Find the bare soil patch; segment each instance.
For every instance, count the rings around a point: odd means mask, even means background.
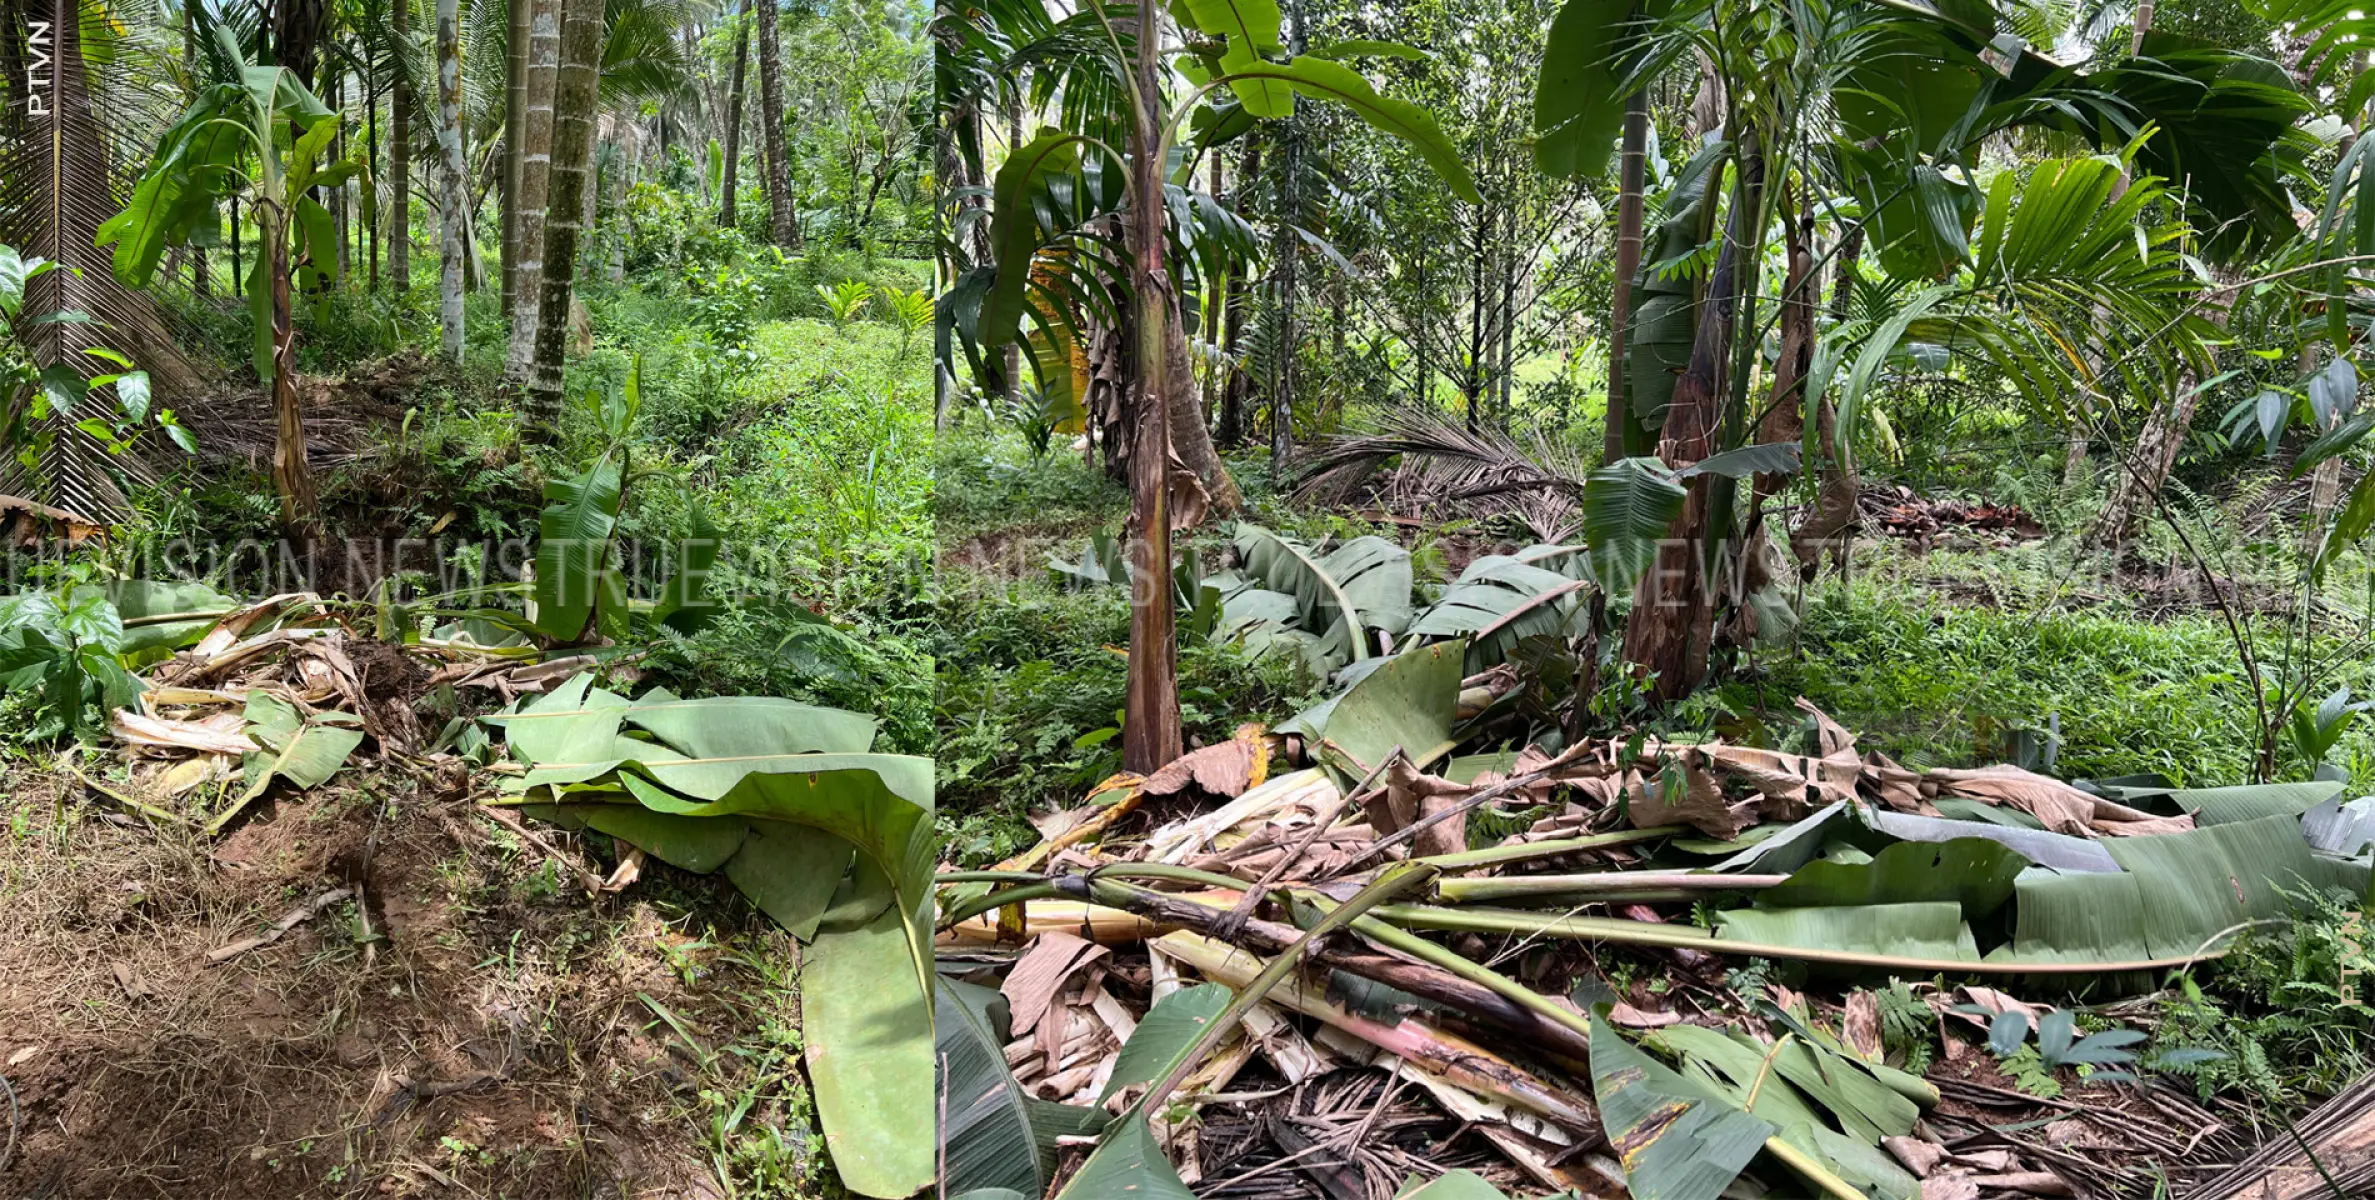
[[[819,1173],[788,988],[797,966],[794,944],[710,882],[651,865],[630,891],[590,898],[545,852],[477,813],[469,795],[391,773],[351,774],[332,787],[267,808],[218,844],[152,828],[86,802],[72,775],[15,765],[0,778],[0,1071],[18,1095],[16,1148],[0,1172],[0,1192],[13,1198],[416,1195],[722,1197],[708,1145],[713,1092],[757,1094],[746,1121],[782,1128],[810,1193]],[[270,931],[284,916],[338,890],[349,892],[267,945],[210,965],[209,952]],[[608,851],[547,833],[561,848],[605,869]]]

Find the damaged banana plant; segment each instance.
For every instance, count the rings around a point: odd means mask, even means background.
[[[760,909],[808,946],[800,981],[807,1064],[827,1145],[844,1185],[864,1197],[907,1197],[933,1179],[933,1008],[930,948],[933,776],[929,760],[870,752],[876,725],[870,717],[771,697],[680,698],[660,688],[630,700],[579,674],[546,695],[485,719],[503,731],[510,755],[522,766],[509,801],[534,817],[609,836],[683,870],[722,873]]]

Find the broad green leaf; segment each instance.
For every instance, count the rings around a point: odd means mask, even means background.
[[[1449,138],[1445,136],[1431,114],[1416,104],[1380,95],[1364,76],[1342,64],[1306,55],[1286,63],[1258,62],[1242,66],[1233,73],[1233,81],[1278,80],[1290,84],[1298,94],[1317,100],[1333,101],[1349,107],[1373,127],[1410,145],[1459,198],[1471,204],[1483,203],[1472,176]]]
[[[1628,48],[1638,36],[1636,0],[1566,0],[1552,21],[1542,53],[1533,103],[1534,158],[1539,170],[1563,178],[1593,178],[1603,173],[1622,126],[1626,97],[1619,91],[1632,67]]]
[[[652,613],[652,619],[684,633],[695,633],[708,624],[723,607],[706,596],[708,581],[723,548],[722,534],[701,505],[695,502],[691,508],[689,536],[679,545],[675,572],[664,585]]]
[[[985,348],[996,348],[1017,337],[1025,312],[1027,291],[1033,259],[1039,247],[1039,225],[1032,197],[1052,177],[1067,174],[1079,168],[1081,136],[1050,128],[1042,130],[1031,142],[1011,152],[994,179],[990,239],[997,271],[995,281],[981,303],[976,337]]]
[[[902,986],[915,967],[908,918],[894,903],[864,926],[821,929],[801,964],[801,1007],[805,1058],[828,1151],[843,1185],[861,1196],[906,1198],[930,1186],[936,1173],[933,1005],[927,987]]]
[[[1591,1019],[1591,1064],[1594,1092],[1611,1147],[1626,1172],[1628,1190],[1636,1200],[1716,1200],[1760,1152],[1777,1127],[1737,1107],[1707,1083],[1684,1077],[1637,1049],[1596,1014]]]
[[[1464,1170],[1454,1170],[1415,1188],[1405,1184],[1406,1190],[1397,1193],[1397,1200],[1510,1200],[1507,1196],[1479,1176]]]
[[[1300,628],[1319,637],[1322,651],[1332,657],[1358,661],[1369,657],[1370,629],[1397,635],[1407,626],[1411,611],[1412,568],[1408,551],[1383,538],[1368,536],[1353,539],[1323,555],[1309,545],[1246,522],[1238,523],[1233,540],[1250,573],[1273,589],[1296,597]]]
[[[2027,860],[1993,839],[1959,838],[1935,843],[1908,841],[1883,848],[1867,862],[1855,864],[1827,860],[1813,862],[1793,873],[1785,883],[1757,895],[1758,907],[1776,909],[1945,902],[1958,903],[1963,920],[1974,920],[1996,910],[2013,895],[2016,876],[2028,865]]]
[[[1471,639],[1466,666],[1474,673],[1505,660],[1510,647],[1527,637],[1563,631],[1587,583],[1584,579],[1571,577],[1516,556],[1490,555],[1475,559],[1437,601],[1411,621],[1407,631],[1412,637],[1439,638],[1462,637]],[[1588,559],[1579,548],[1567,548],[1578,567],[1588,571]],[[1476,640],[1487,628],[1494,631],[1489,639]]]
[[[2202,789],[2172,789],[2167,795],[2182,810],[2194,816],[2198,825],[2207,826],[2274,816],[2296,816],[2338,795],[2345,785],[2339,781],[2306,782],[2261,784]]]
[[[1164,1075],[1232,1001],[1231,989],[1219,984],[1207,983],[1176,991],[1154,1004],[1122,1047],[1107,1084],[1099,1098],[1101,1104],[1133,1084],[1150,1084]]]
[[[621,466],[615,455],[605,454],[576,479],[555,479],[545,486],[545,497],[549,502],[539,516],[539,540],[535,554],[536,628],[564,644],[583,638],[610,568],[610,543],[622,496]]]
[[[1186,22],[1205,35],[1226,40],[1216,63],[1223,78],[1262,61],[1262,55],[1284,50],[1280,40],[1281,12],[1275,0],[1182,0]],[[1229,85],[1245,112],[1256,118],[1283,118],[1292,115],[1293,93],[1279,80],[1232,80]]]
[[[1355,779],[1382,765],[1397,747],[1421,768],[1451,750],[1460,681],[1464,673],[1464,656],[1455,642],[1417,647],[1394,656],[1340,694],[1278,726],[1279,733],[1302,733],[1325,762]]]
[[[1015,1080],[1002,1054],[1010,1035],[1006,1001],[998,991],[944,977],[936,987],[936,1053],[942,1065],[941,1091],[946,1097],[945,1142],[946,1176],[941,1182],[953,1195],[978,1195],[989,1189],[1007,1189],[1007,1196],[1043,1197],[1058,1167],[1057,1136],[1096,1134],[1108,1121],[1102,1110],[1039,1100],[1028,1095]]]
[[[1623,459],[1588,474],[1579,508],[1584,538],[1591,551],[1591,566],[1597,582],[1607,595],[1628,595],[1653,563],[1671,522],[1681,513],[1687,493],[1658,460],[1638,457]]]
[[[1844,906],[1737,910],[1718,914],[1718,928],[1723,938],[1766,945],[1824,949],[1848,949],[1863,953],[1924,960],[1977,962],[1980,957],[1970,929],[1964,923],[1960,907],[1951,901]]]
[[[1106,1131],[1096,1149],[1055,1199],[1061,1200],[1194,1200],[1194,1194],[1183,1184],[1149,1129],[1144,1115],[1134,1111]]]

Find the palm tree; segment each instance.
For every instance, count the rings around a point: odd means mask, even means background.
[[[744,109],[744,88],[750,36],[749,32],[753,0],[744,0],[732,42],[730,83],[726,107],[720,204],[717,222],[721,228],[732,229],[737,225],[738,172]]]
[[[556,90],[559,66],[560,0],[523,0],[532,8],[521,98],[524,106],[516,157],[517,262],[512,274],[515,290],[511,304],[512,324],[506,359],[505,377],[515,383],[526,381],[541,315],[542,254],[551,183],[550,166],[554,139]]]
[[[529,386],[529,425],[539,438],[554,438],[561,410],[564,354],[580,240],[585,228],[599,86],[598,69],[603,50],[604,10],[602,0],[564,0],[556,94],[549,209],[543,249],[540,312]]]
[[[441,327],[443,352],[450,361],[460,363],[464,348],[464,291],[470,216],[462,138],[462,93],[459,0],[438,0],[436,38],[439,108],[438,140],[441,156]]]
[[[787,137],[784,128],[784,88],[778,25],[777,0],[756,0],[759,22],[759,50],[761,106],[761,141],[772,238],[777,245],[791,251],[800,251],[802,240],[789,173]],[[740,79],[738,54],[736,76]]]

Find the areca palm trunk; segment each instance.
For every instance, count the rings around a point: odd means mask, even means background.
[[[1791,536],[1791,552],[1798,560],[1801,579],[1811,579],[1819,568],[1821,556],[1828,549],[1845,570],[1848,544],[1856,518],[1861,484],[1838,436],[1836,411],[1827,393],[1808,398],[1816,425],[1816,446],[1820,453],[1815,510]],[[1836,251],[1830,314],[1835,325],[1847,320],[1865,236],[1861,223],[1848,227]]]
[[[743,0],[741,19],[737,26],[732,47],[731,79],[726,105],[720,204],[717,222],[722,229],[734,229],[737,224],[738,173],[744,108],[746,70],[753,0]]]
[[[1610,464],[1624,457],[1623,421],[1627,418],[1627,342],[1632,316],[1632,281],[1639,269],[1644,233],[1644,199],[1648,104],[1646,88],[1628,96],[1620,155],[1616,253],[1609,333],[1610,355],[1603,456]]]
[[[564,358],[576,264],[586,222],[604,11],[603,0],[565,0],[559,50],[549,201],[542,256],[540,311],[545,318],[538,322],[528,400],[529,427],[538,439],[553,440],[561,409]]]
[[[439,92],[439,142],[442,160],[441,271],[441,324],[443,352],[450,361],[460,362],[464,345],[463,287],[466,264],[469,215],[465,205],[467,188],[460,122],[459,0],[438,0],[436,37]]]
[[[505,62],[506,93],[504,111],[501,220],[502,306],[509,313],[516,307],[517,271],[520,248],[520,204],[529,56],[532,39],[532,0],[506,0],[508,23]]]
[[[409,224],[411,157],[411,110],[414,102],[409,75],[400,62],[393,78],[390,103],[390,178],[389,211],[386,231],[389,279],[399,295],[410,289],[409,256],[410,241]],[[399,43],[409,41],[412,0],[393,0],[393,27]]]
[[[784,120],[784,100],[777,0],[759,0],[755,5],[758,17],[759,41],[761,140],[765,184],[770,210],[771,235],[775,244],[795,252],[803,246],[790,179]]]
[[[547,217],[560,39],[560,0],[522,0],[531,6],[519,141],[512,156],[516,166],[514,202],[517,246],[508,249],[517,261],[507,260],[506,280],[512,323],[506,358],[505,377],[515,383],[525,381],[533,354],[540,318],[544,231]]]

